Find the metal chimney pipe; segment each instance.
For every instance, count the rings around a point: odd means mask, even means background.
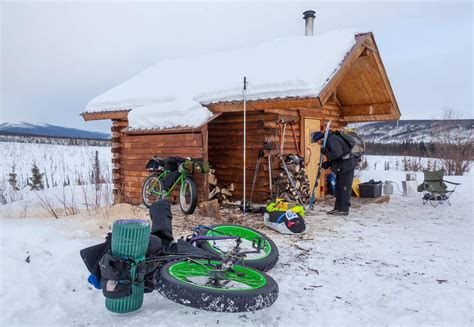
[[[304,17],[303,18],[305,21],[305,36],[313,36],[314,22],[315,15],[315,11],[311,10],[308,10],[303,13]]]

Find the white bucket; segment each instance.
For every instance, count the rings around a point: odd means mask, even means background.
[[[417,194],[417,182],[415,181],[409,180],[407,181],[402,181],[403,195],[406,196],[411,197],[415,197]]]

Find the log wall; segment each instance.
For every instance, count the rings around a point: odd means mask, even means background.
[[[184,133],[162,134],[135,134],[120,133],[119,146],[118,150],[114,150],[114,158],[120,166],[120,170],[117,170],[117,179],[114,178],[114,187],[116,196],[115,201],[133,204],[141,204],[141,189],[145,179],[151,174],[145,169],[146,164],[153,156],[157,155],[164,158],[174,156],[200,158],[204,158],[202,132]],[[198,187],[199,201],[203,200],[204,192],[204,178],[199,174],[194,174],[193,177]],[[178,185],[171,199],[176,201],[177,197]]]
[[[165,158],[172,156],[189,156],[195,158],[207,159],[215,170],[218,183],[223,186],[234,182],[235,190],[233,195],[234,199],[242,199],[243,193],[243,112],[225,112],[200,130],[145,134],[123,133],[128,124],[127,120],[113,120],[112,133],[113,175],[115,203],[141,204],[141,188],[145,179],[150,174],[145,169],[146,162],[153,156],[157,155]],[[291,153],[304,155],[304,145],[301,136],[302,123],[305,117],[321,119],[321,127],[325,126],[328,120],[332,120],[331,128],[336,130],[347,125],[337,101],[329,101],[322,106],[311,108],[304,102],[300,108],[294,101],[289,108],[281,108],[279,102],[269,101],[266,108],[263,104],[247,113],[247,155],[246,176],[247,200],[250,196],[251,188],[259,151],[266,140],[271,140],[273,149],[277,150],[275,142],[281,147],[281,121],[293,122],[293,130],[289,123],[285,129],[284,156]],[[253,197],[253,202],[264,202],[270,197],[269,184],[268,153],[261,162]],[[194,179],[199,187],[199,202],[207,197],[207,182],[201,175],[195,174]],[[272,173],[275,178],[280,172],[280,159],[276,156],[272,156]],[[322,191],[327,191],[326,177],[323,173],[320,185]]]
[[[249,199],[259,151],[263,146],[264,141],[272,140],[272,147],[276,150],[275,140],[281,147],[281,125],[277,123],[282,120],[293,123],[294,133],[290,123],[286,126],[284,148],[284,156],[291,153],[296,154],[299,148],[300,154],[304,156],[304,146],[301,136],[302,120],[306,117],[321,119],[321,126],[324,126],[329,119],[333,120],[332,128],[339,129],[347,124],[342,116],[342,112],[337,102],[328,102],[322,107],[308,107],[304,101],[301,107],[293,101],[288,108],[281,108],[280,102],[268,101],[266,106],[262,103],[254,109],[247,112],[247,145],[246,150],[247,154],[246,175],[246,198]],[[235,190],[232,196],[236,199],[242,199],[243,195],[243,113],[237,111],[225,112],[225,104],[221,107],[215,106],[211,109],[224,113],[208,125],[209,162],[216,171],[216,175],[219,184],[225,185],[234,182]],[[264,202],[270,197],[268,159],[267,154],[261,161],[253,196],[252,202]],[[280,173],[280,161],[278,157],[272,156],[272,172],[274,178]],[[324,173],[320,185],[323,191],[327,188]]]

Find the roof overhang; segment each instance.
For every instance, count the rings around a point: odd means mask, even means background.
[[[132,109],[124,109],[122,110],[107,111],[99,112],[85,112],[80,114],[83,118],[85,121],[98,120],[110,119],[113,120],[123,120],[127,119],[128,116],[128,112]]]
[[[161,129],[135,129],[125,128],[122,132],[128,135],[133,135],[154,134],[164,134],[187,133],[192,133],[201,132],[202,128],[203,128],[212,121],[222,115],[222,113],[217,113],[212,116],[206,121],[200,125],[196,127],[181,127]]]
[[[355,122],[389,120],[398,120],[401,114],[372,33],[356,34],[356,42],[344,58],[340,66],[328,80],[320,92],[313,97],[294,97],[263,99],[247,101],[247,110],[265,110],[270,108],[274,110],[285,109],[309,109],[322,108],[327,101],[336,102],[341,109],[341,113],[346,122]],[[238,101],[212,103],[203,105],[214,114],[204,125],[216,118],[216,114],[226,112],[235,112],[243,110],[243,101]],[[81,114],[85,121],[107,119],[118,120],[127,120],[129,109],[99,112],[86,112]],[[202,127],[190,128],[182,128],[177,126],[176,128],[149,130],[126,130],[127,134],[185,132],[199,129]]]

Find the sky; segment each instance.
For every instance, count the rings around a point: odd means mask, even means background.
[[[400,109],[403,119],[426,119],[440,117],[445,108],[452,108],[464,118],[474,118],[473,101],[473,8],[472,2],[384,1],[358,2],[271,2],[137,2],[133,1],[121,2],[57,2],[1,1],[0,6],[1,58],[0,62],[1,80],[0,122],[14,121],[43,122],[65,126],[106,132],[110,131],[110,121],[86,122],[79,115],[92,98],[129,79],[160,60],[208,53],[247,46],[282,37],[304,34],[303,10],[316,10],[315,34],[335,29],[356,27],[361,31],[373,32]]]

